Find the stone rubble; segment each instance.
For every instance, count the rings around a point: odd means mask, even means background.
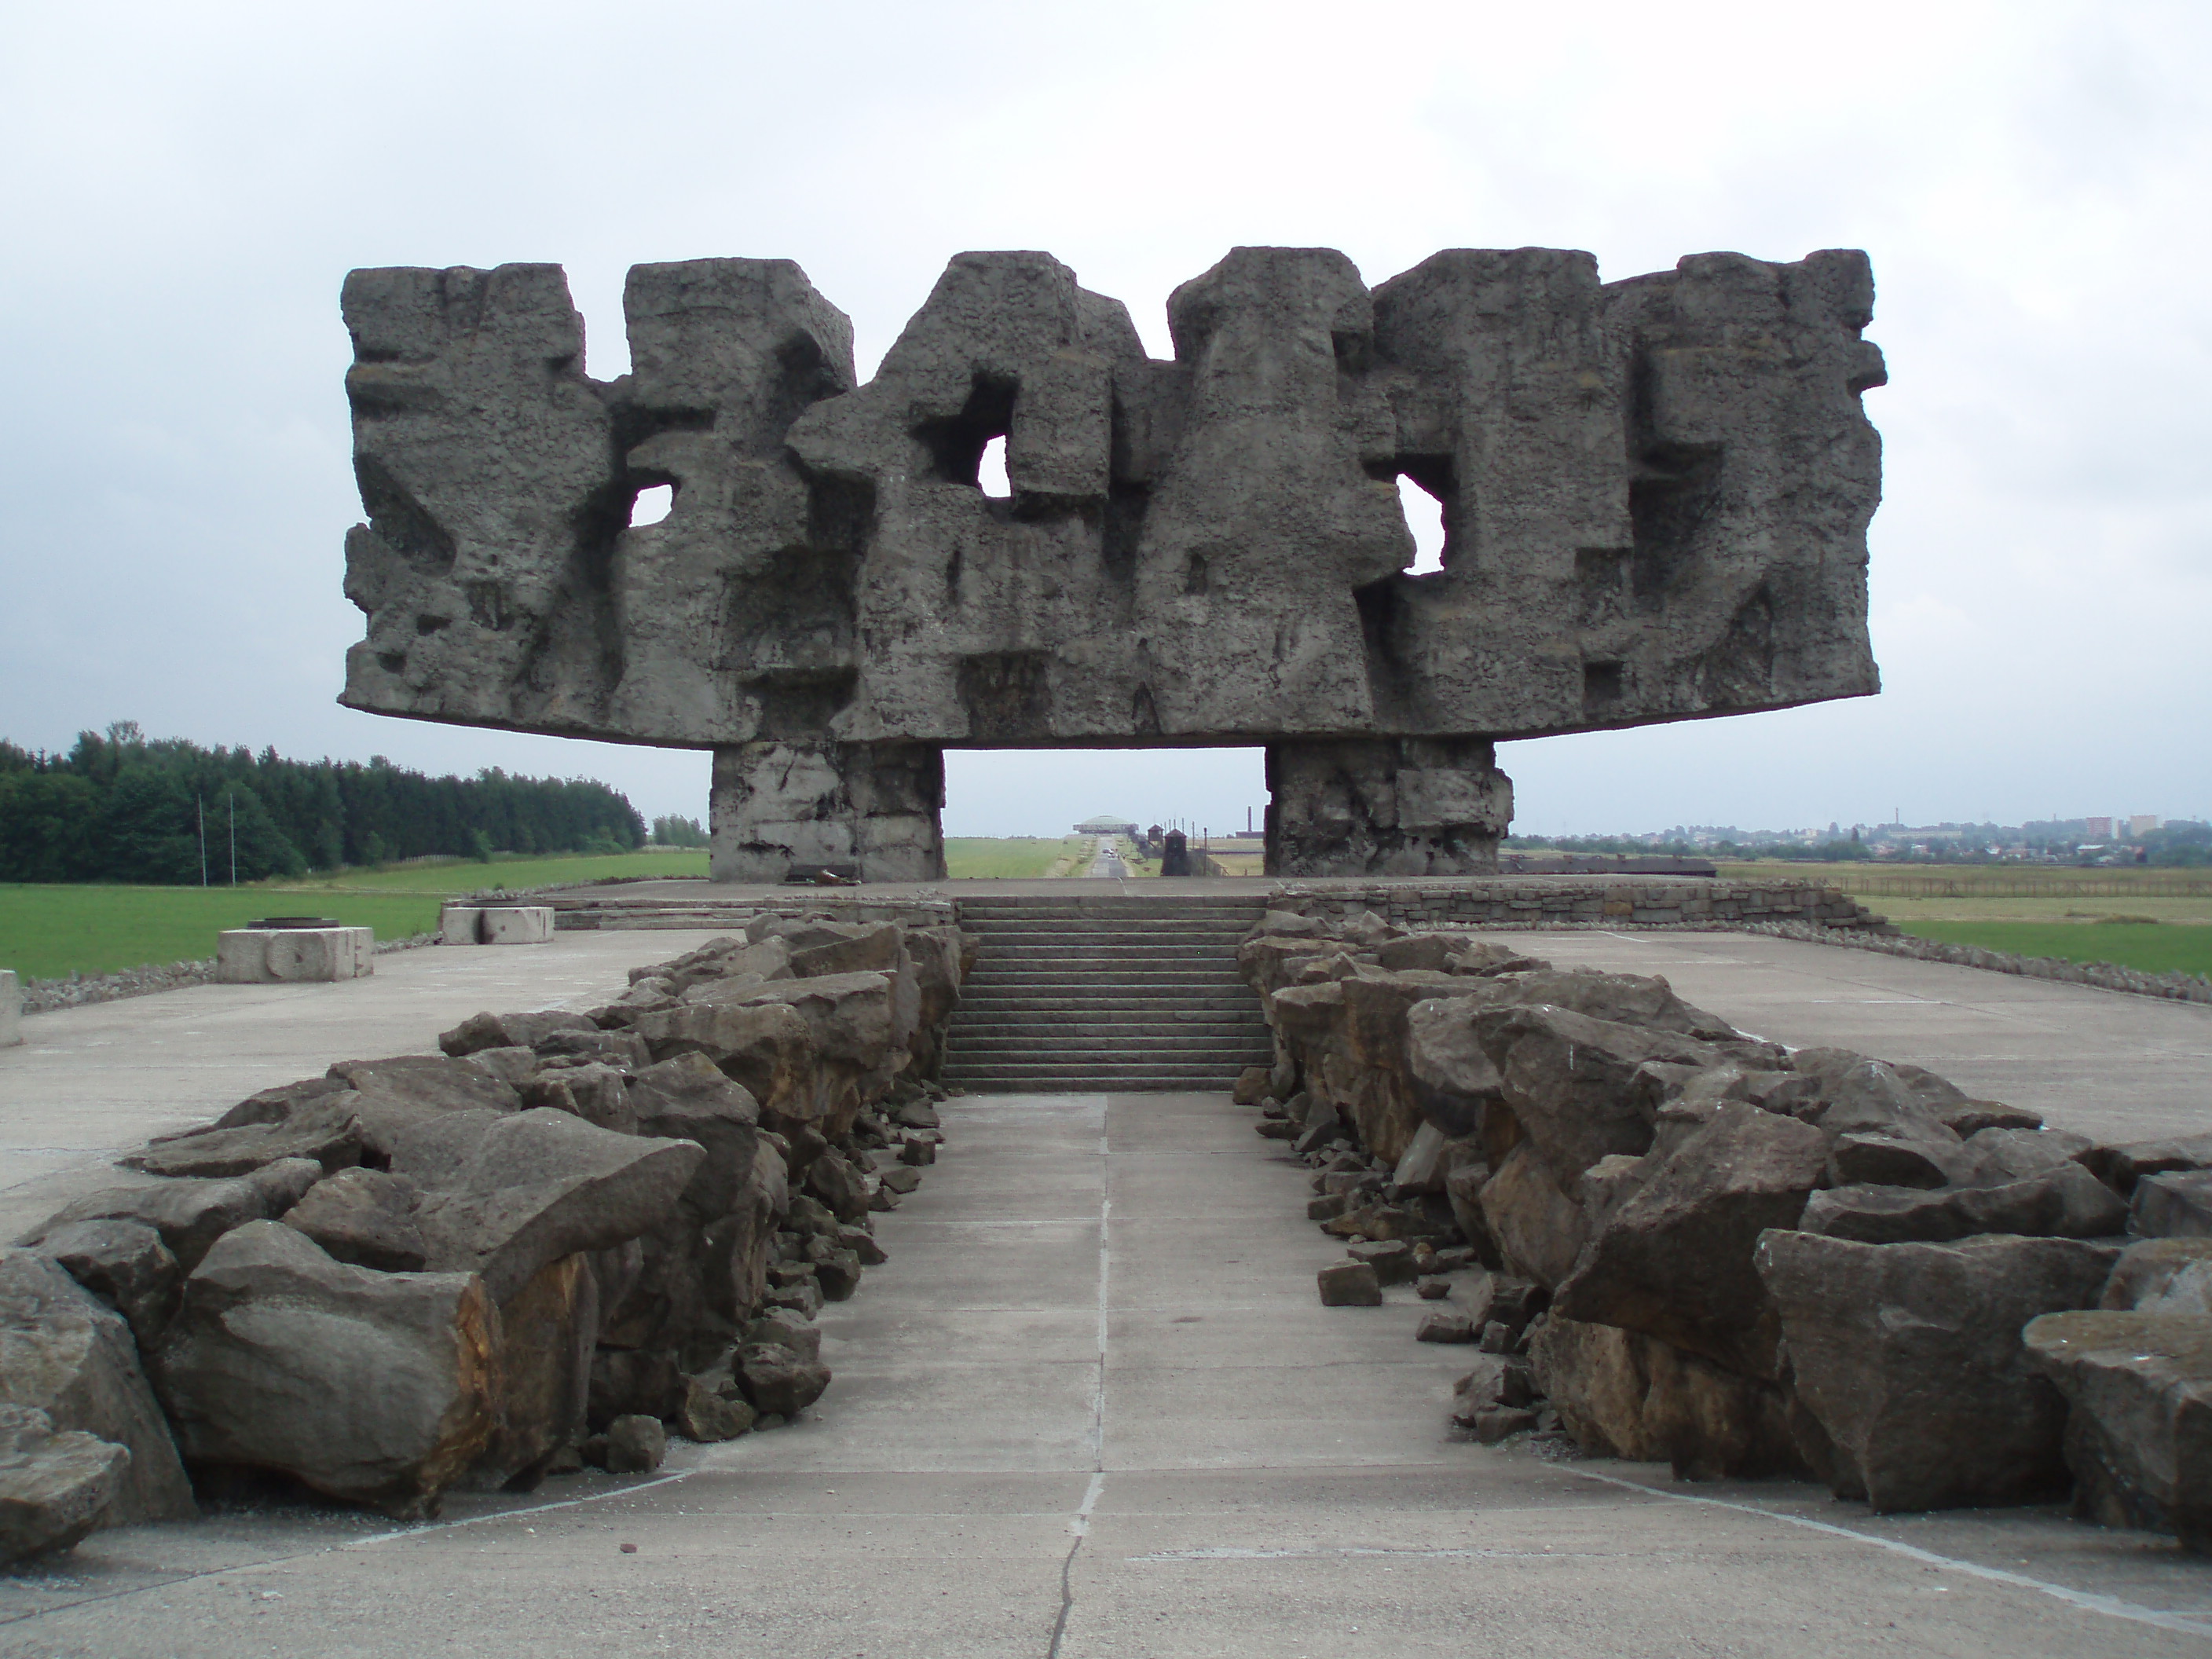
[[[1557,969],[1493,938],[1315,907],[1268,911],[1239,949],[1240,969],[1264,1001],[1277,1055],[1240,1081],[1260,1133],[1313,1170],[1308,1216],[1346,1249],[1318,1275],[1324,1305],[1382,1305],[1415,1285],[1419,1341],[1469,1343],[1474,1362],[1455,1391],[1452,1422],[1482,1444],[1525,1435],[1542,1454],[1668,1462],[1678,1479],[1809,1478],[1881,1513],[2039,1503],[2069,1492],[2084,1519],[2172,1533],[2189,1550],[2212,1547],[2212,1134],[2102,1146],[2002,1103],[1973,1099],[1935,1073],[1837,1048],[1784,1051],[1680,1000],[1662,978]]]
[[[813,1315],[857,1291],[866,1267],[886,1261],[872,1220],[916,1188],[936,1157],[942,1030],[975,953],[958,931],[769,911],[696,951],[635,972],[627,994],[591,1012],[478,1012],[442,1035],[441,1054],[337,1060],[325,1076],[260,1091],[206,1127],[166,1137],[122,1158],[118,1184],[79,1198],[0,1256],[0,1561],[69,1547],[94,1528],[194,1514],[194,1500],[270,1481],[404,1518],[434,1514],[448,1490],[523,1490],[586,1464],[628,1474],[659,1467],[672,1430],[694,1441],[722,1441],[792,1421],[831,1385]]]

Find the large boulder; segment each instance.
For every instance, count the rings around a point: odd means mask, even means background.
[[[75,1222],[52,1230],[40,1241],[39,1252],[56,1261],[79,1285],[125,1318],[142,1353],[151,1349],[179,1304],[184,1273],[180,1265],[154,1229],[140,1222],[117,1219]]]
[[[1481,1188],[1479,1203],[1485,1228],[1508,1269],[1553,1290],[1570,1276],[1586,1239],[1586,1220],[1581,1206],[1568,1195],[1532,1141],[1516,1144]]]
[[[355,1168],[320,1182],[283,1218],[283,1224],[301,1232],[337,1261],[383,1272],[417,1272],[426,1267],[429,1250],[416,1217],[422,1193],[413,1182],[386,1171]]]
[[[2161,1137],[2118,1145],[2095,1146],[2081,1155],[2081,1161],[2123,1196],[2130,1195],[2141,1176],[2168,1171],[2212,1168],[2212,1131],[2194,1135]]]
[[[1652,1146],[1652,1123],[1638,1109],[1631,1087],[1639,1067],[1654,1060],[1695,1066],[1714,1058],[1711,1048],[1686,1036],[1605,1020],[1549,1005],[1492,1010],[1476,1018],[1480,1040],[1499,1071],[1504,1100],[1553,1170],[1571,1190],[1583,1171],[1608,1154],[1643,1155]]]
[[[1562,1425],[1586,1453],[1637,1461],[1667,1461],[1680,1479],[1705,1480],[1802,1474],[1806,1468],[1790,1432],[1786,1397],[1778,1386],[1735,1373],[1643,1334],[1575,1320],[1553,1311],[1535,1326],[1529,1341],[1529,1355],[1538,1384],[1560,1414]]]
[[[1724,1106],[1619,1208],[1557,1295],[1557,1310],[1571,1318],[1641,1331],[1748,1376],[1772,1380],[1778,1376],[1774,1318],[1752,1259],[1762,1231],[1794,1227],[1825,1170],[1827,1147],[1818,1130],[1739,1101]]]
[[[428,1513],[489,1446],[498,1424],[499,1317],[482,1279],[471,1273],[389,1274],[336,1262],[297,1230],[267,1222],[249,1224],[223,1238],[187,1281],[183,1305],[154,1360],[159,1389],[186,1459],[197,1466],[278,1472],[328,1496],[408,1518]]]
[[[599,1316],[597,1283],[587,1256],[576,1253],[542,1267],[498,1311],[499,1344],[492,1396],[494,1425],[489,1441],[469,1470],[468,1484],[481,1488],[526,1489],[535,1485],[556,1452],[583,1440]]]
[[[964,937],[956,926],[909,928],[906,938],[907,969],[914,979],[919,1000],[918,1020],[914,1042],[915,1076],[934,1079],[941,1066],[944,1029],[958,1003],[965,973]]]
[[[1478,1039],[1474,1008],[1463,997],[1425,999],[1406,1011],[1405,1067],[1418,1109],[1425,1120],[1452,1139],[1480,1135],[1488,1110],[1503,1103],[1503,1079]]]
[[[495,1302],[504,1303],[546,1264],[574,1252],[603,1249],[644,1234],[672,1211],[705,1155],[696,1144],[614,1133],[556,1110],[538,1108],[513,1115],[459,1111],[423,1122],[402,1139],[391,1172],[410,1180],[420,1192],[416,1219],[428,1247],[428,1267],[433,1273],[480,1273]]]
[[[2212,1237],[2212,1170],[2172,1170],[2142,1176],[2134,1187],[2128,1211],[2129,1230],[2143,1237]]]
[[[131,1455],[125,1448],[78,1431],[56,1432],[46,1413],[21,1406],[0,1405],[0,1565],[70,1547],[98,1526],[126,1476]]]
[[[2069,1161],[2022,1180],[1934,1190],[1860,1184],[1815,1193],[1796,1224],[1803,1231],[1869,1243],[1942,1243],[1990,1232],[2034,1237],[2099,1238],[2118,1235],[2128,1223],[2127,1206],[2081,1165]]]
[[[349,1084],[355,1092],[344,1103],[361,1123],[365,1163],[388,1164],[403,1136],[416,1125],[460,1111],[515,1112],[522,1106],[515,1087],[469,1060],[441,1056],[404,1055],[380,1060],[341,1061],[330,1069],[330,1077]]]
[[[507,1048],[534,1048],[540,1042],[559,1031],[594,1032],[599,1028],[587,1016],[550,1009],[540,1012],[497,1014],[487,1011],[477,1013],[439,1036],[439,1046],[446,1055],[458,1060],[486,1050]]]
[[[1425,1121],[1423,1095],[1408,1061],[1409,1011],[1416,1006],[1467,994],[1482,983],[1431,970],[1410,969],[1402,971],[1367,971],[1341,981],[1342,1012],[1325,1066],[1333,1097],[1340,1103],[1370,1153],[1396,1163]]]
[[[112,1219],[135,1221],[153,1228],[186,1273],[193,1269],[219,1238],[234,1228],[256,1220],[275,1218],[286,1213],[325,1175],[321,1164],[307,1159],[284,1159],[238,1177],[218,1179],[181,1177],[160,1179],[140,1186],[105,1188],[82,1196],[67,1205],[32,1243],[72,1222]]]
[[[2063,1404],[2029,1363],[2020,1336],[2023,1325],[2045,1313],[2093,1306],[2119,1252],[2116,1247],[2067,1239],[1987,1236],[1952,1243],[1873,1245],[1800,1232],[1773,1231],[1759,1241],[1756,1267],[1780,1316],[1798,1396],[1818,1420],[1832,1448],[1831,1479],[1838,1497],[1865,1499],[1879,1512],[2034,1502],[2064,1489],[2068,1479],[2061,1449]]]
[[[242,1176],[286,1158],[309,1158],[328,1171],[359,1164],[365,1135],[359,1117],[348,1105],[350,1091],[313,1101],[281,1121],[226,1128],[213,1126],[157,1140],[146,1149],[119,1162],[156,1176],[219,1178]]]
[[[818,1049],[811,1026],[797,1008],[780,1003],[744,1006],[683,1006],[639,1017],[631,1029],[646,1040],[656,1062],[685,1053],[701,1054],[751,1094],[758,1103],[764,1126],[777,1130],[819,1121],[826,1103],[816,1085]]]
[[[2104,1310],[2212,1316],[2212,1239],[2191,1237],[2154,1238],[2127,1247],[2101,1291],[2097,1306]]]
[[[846,923],[775,919],[753,930],[756,937],[775,939],[787,948],[793,973],[799,976],[817,977],[865,971],[890,972],[898,967],[906,937],[906,929],[896,922],[865,922]]]
[[[2075,1479],[2075,1513],[2104,1524],[2172,1533],[2191,1552],[2212,1554],[2212,1317],[2115,1310],[2048,1314],[2027,1325],[2022,1339],[2029,1362],[2056,1386],[2069,1407],[2064,1443],[2065,1460]]]
[[[0,1249],[0,1404],[42,1411],[56,1432],[83,1432],[127,1449],[131,1460],[99,1523],[116,1526],[190,1516],[196,1513],[190,1486],[125,1321],[78,1285],[55,1261],[29,1250]]]

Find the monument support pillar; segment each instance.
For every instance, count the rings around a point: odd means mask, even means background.
[[[865,881],[931,881],[945,876],[939,815],[944,799],[943,750],[931,744],[830,744],[758,741],[715,749],[710,799],[712,879],[718,882],[782,883],[793,866],[832,866]]]
[[[1288,741],[1268,745],[1265,774],[1272,798],[1267,815],[1265,871],[1281,877],[1481,874],[1497,872],[1498,843],[1512,821],[1512,781],[1497,768],[1494,744],[1486,739],[1462,738],[1376,738]]]

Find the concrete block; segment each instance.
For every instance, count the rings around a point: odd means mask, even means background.
[[[0,1048],[21,1043],[24,1041],[21,1027],[21,992],[18,975],[15,970],[0,969]]]
[[[218,938],[216,980],[221,983],[331,982],[364,977],[373,974],[374,936],[372,927],[341,927],[327,928],[251,928],[224,931]]]
[[[454,905],[445,907],[441,915],[441,939],[443,945],[514,945],[548,943],[553,939],[556,916],[551,907],[528,905]]]

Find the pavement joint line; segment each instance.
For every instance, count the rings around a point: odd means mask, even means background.
[[[210,1578],[258,1571],[296,1562],[498,1522],[578,1507],[680,1482],[706,1471],[696,1467],[620,1488],[565,1499],[390,1530],[364,1537],[174,1576],[102,1595],[86,1596],[0,1619],[0,1625],[23,1623],[51,1614],[169,1589]]]
[[[1429,1559],[1619,1559],[1619,1553],[1566,1551],[1548,1549],[1519,1550],[1470,1547],[1400,1548],[1363,1547],[1267,1549],[1230,1547],[1214,1547],[1127,1556],[1123,1560],[1133,1563],[1163,1564],[1223,1560],[1316,1559],[1346,1558],[1394,1558]]]
[[[1895,1553],[1917,1561],[1992,1582],[2040,1593],[2084,1611],[2182,1633],[2212,1637],[2212,1620],[2148,1607],[2113,1596],[2075,1589],[2001,1568],[1989,1566],[1846,1527],[1778,1511],[1757,1504],[1665,1491],[1628,1479],[1577,1468],[1564,1468],[1566,1474],[1672,1502],[1722,1509],[1802,1528]]]

